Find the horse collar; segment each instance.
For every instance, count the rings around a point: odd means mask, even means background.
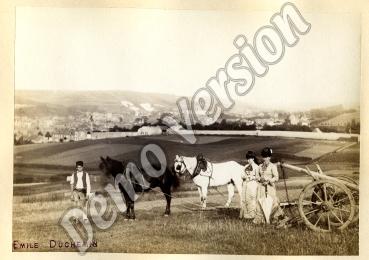
[[[191,179],[193,179],[198,175],[199,175],[201,170],[199,166],[199,162],[200,162],[196,157],[196,165],[194,169],[193,174],[191,174]]]

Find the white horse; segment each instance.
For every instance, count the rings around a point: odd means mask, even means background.
[[[207,208],[206,207],[206,203],[208,187],[213,187],[227,185],[228,191],[228,199],[225,205],[227,208],[231,203],[232,199],[234,195],[234,186],[236,186],[238,193],[240,197],[240,208],[242,204],[242,179],[241,177],[245,167],[234,161],[227,161],[229,162],[217,163],[207,163],[208,168],[206,172],[202,171],[197,176],[193,177],[193,181],[198,188],[203,209]],[[180,156],[176,155],[174,162],[174,170],[179,174],[183,175],[187,170],[191,176],[193,176],[197,163],[196,157],[188,157]]]

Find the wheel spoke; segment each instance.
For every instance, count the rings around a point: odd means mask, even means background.
[[[315,212],[321,210],[319,209],[315,209],[313,210],[306,213],[305,212],[305,216],[309,214],[311,214]]]
[[[329,211],[327,215],[328,225],[328,230],[331,230],[331,225],[329,215]]]
[[[324,201],[327,202],[328,200],[327,191],[325,182],[323,185],[324,197]]]
[[[325,201],[313,190],[313,192],[318,198],[321,202]]]
[[[338,217],[333,211],[332,212],[331,210],[332,215],[343,225],[345,223],[339,218]]]
[[[339,200],[334,202],[334,206],[335,205],[340,202],[348,199],[348,197],[344,197],[346,198],[339,199]]]
[[[314,215],[315,214],[310,214],[307,216],[305,216],[309,221]]]
[[[318,226],[317,225],[321,218],[323,214],[320,214],[318,219],[314,225],[314,226]]]
[[[334,202],[334,196],[336,195],[337,191],[337,189],[335,185],[333,185],[334,191],[335,192],[331,195],[330,200],[332,202]]]
[[[334,207],[332,207],[336,210],[343,211],[348,213],[352,212],[350,211],[345,209]]]

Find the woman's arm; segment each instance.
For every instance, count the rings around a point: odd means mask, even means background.
[[[257,166],[255,169],[255,176],[256,180],[260,182],[261,181],[260,166]]]
[[[89,175],[90,174],[86,173],[86,182],[87,190],[86,193],[88,197],[90,194],[91,188]]]
[[[72,173],[71,177],[70,178],[70,182],[71,194],[71,198],[73,201],[73,197],[74,183],[74,174],[76,173]]]
[[[274,163],[271,168],[272,174],[272,176],[269,181],[270,183],[274,183],[278,181],[279,179],[279,175],[277,167]]]

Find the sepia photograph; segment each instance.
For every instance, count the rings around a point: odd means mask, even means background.
[[[27,252],[76,252],[80,254],[115,253],[150,254],[333,256],[359,256],[359,189],[362,171],[360,165],[361,130],[360,103],[362,44],[362,21],[360,13],[307,11],[299,2],[281,2],[269,11],[225,10],[194,10],[135,8],[105,8],[17,7],[15,11],[14,74],[14,101],[12,227],[11,251],[21,254]]]

